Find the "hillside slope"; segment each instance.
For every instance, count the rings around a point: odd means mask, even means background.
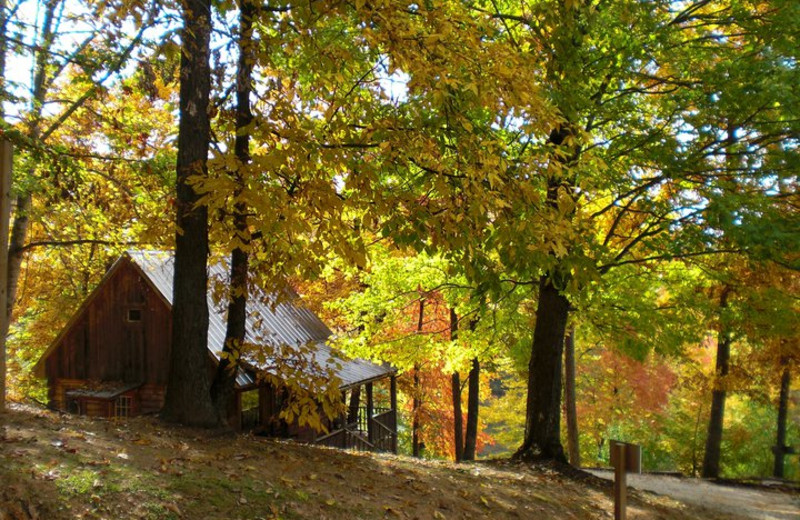
[[[495,462],[459,465],[394,456],[355,453],[258,438],[166,426],[153,418],[139,418],[119,423],[60,414],[15,404],[0,422],[0,519],[34,518],[51,519],[84,518],[134,519],[146,518],[227,519],[369,519],[386,518],[431,519],[524,518],[596,519],[612,517],[611,486],[606,482],[579,472]],[[650,494],[634,493],[629,510],[630,519],[660,519],[733,518]]]

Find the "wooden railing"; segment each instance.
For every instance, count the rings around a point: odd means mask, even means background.
[[[315,443],[320,445],[342,449],[353,449],[357,451],[374,451],[375,446],[368,441],[363,434],[345,427],[318,438]]]
[[[375,451],[381,451],[396,452],[396,412],[393,410],[387,410],[371,418],[372,432],[370,441],[375,447]]]
[[[241,411],[241,429],[244,430],[255,428],[259,425],[259,410],[257,406],[252,408]]]
[[[357,451],[381,451],[396,452],[396,411],[388,409],[380,409],[380,412],[369,419],[372,438],[369,438],[366,417],[366,409],[363,414],[359,413],[359,420],[318,438],[315,443],[321,445],[343,449],[353,449]],[[361,417],[366,418],[362,422]]]

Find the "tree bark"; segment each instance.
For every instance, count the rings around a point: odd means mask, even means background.
[[[788,409],[788,402],[791,379],[790,369],[785,359],[782,364],[784,368],[782,373],[779,398],[778,409],[776,444],[774,448],[774,462],[773,475],[777,478],[784,478],[784,456],[787,452],[786,442]]]
[[[236,237],[241,245],[237,245],[231,253],[229,298],[225,341],[222,354],[211,389],[212,399],[222,422],[229,422],[229,406],[235,394],[235,381],[246,333],[250,234],[248,224],[246,203],[236,200],[233,209],[233,224]],[[239,168],[234,174],[237,186],[234,195],[238,200],[244,188],[244,178],[242,169],[250,163],[250,128],[253,118],[250,107],[250,97],[252,89],[253,55],[253,18],[256,13],[256,6],[249,0],[240,0],[240,16],[239,51],[237,77],[236,133],[234,149]]]
[[[195,426],[213,426],[218,424],[218,417],[211,399],[208,372],[209,357],[207,340],[209,319],[207,297],[208,215],[207,207],[197,205],[199,197],[188,181],[194,176],[207,176],[207,162],[210,133],[210,123],[208,113],[210,90],[209,52],[211,25],[209,0],[186,0],[183,5],[184,28],[181,35],[182,42],[177,173],[177,227],[174,269],[172,346],[170,372],[162,417],[167,420]]]
[[[567,444],[570,464],[579,469],[581,465],[580,459],[579,438],[576,404],[576,390],[575,386],[576,380],[575,353],[575,331],[573,326],[569,331],[565,339],[564,361],[565,363],[564,371],[565,377],[565,410],[567,430]]]
[[[731,287],[725,286],[722,291],[719,304],[720,314],[720,321],[717,344],[716,367],[714,384],[706,444],[702,469],[702,478],[718,478],[720,471],[720,460],[726,393],[724,386],[724,379],[729,371],[730,345],[730,337],[723,314],[728,305],[728,298]]]
[[[527,461],[534,460],[553,459],[563,462],[567,462],[560,439],[560,417],[562,353],[569,306],[567,298],[561,294],[549,275],[542,275],[539,282],[539,296],[531,355],[529,366],[525,435],[523,444],[514,455],[514,459]]]
[[[347,424],[357,423],[360,405],[360,399],[361,387],[357,387],[353,389],[352,388],[349,402],[347,420]]]
[[[53,27],[59,0],[47,0],[35,62],[35,69],[32,88],[31,111],[28,132],[31,139],[35,141],[39,139],[41,131],[40,127],[42,111],[45,101],[46,86],[48,82],[48,56],[55,37]],[[30,224],[29,214],[32,206],[32,194],[27,190],[21,190],[17,196],[14,214],[14,220],[10,233],[8,252],[7,279],[7,305],[6,312],[10,323],[16,298],[20,273],[24,255],[24,248]]]
[[[419,364],[415,364],[413,370],[413,389],[412,412],[412,456],[417,457],[421,457],[420,421],[419,420],[419,416],[422,404],[422,401],[420,397],[420,387]]]
[[[420,364],[416,362],[413,368],[413,388],[412,411],[412,455],[415,457],[421,457],[421,452],[420,423],[419,418],[422,405],[420,377]],[[425,300],[421,297],[419,301],[418,322],[417,332],[422,334],[424,321],[424,310]]]
[[[461,395],[461,388],[460,375],[458,371],[454,371],[451,377],[451,388],[454,418],[454,458],[455,462],[460,462],[463,454],[463,421]],[[458,318],[454,309],[450,309],[450,337],[451,341],[456,339],[458,331]]]
[[[471,461],[475,460],[478,428],[479,400],[480,365],[478,357],[472,359],[472,367],[469,373],[468,380],[468,403],[467,407],[468,411],[465,437],[464,442],[464,452],[462,460],[466,460]]]

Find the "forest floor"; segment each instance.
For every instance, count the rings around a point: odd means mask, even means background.
[[[0,520],[97,518],[120,519],[347,519],[553,519],[604,519],[614,517],[610,482],[581,471],[545,466],[532,466],[499,461],[464,464],[419,460],[401,456],[355,453],[240,435],[172,427],[147,416],[118,423],[55,413],[28,406],[14,405],[0,420]],[[632,519],[743,519],[749,516],[709,508],[642,491],[630,490],[628,516]]]

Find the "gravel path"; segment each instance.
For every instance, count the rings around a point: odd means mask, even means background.
[[[650,491],[673,498],[681,502],[700,505],[724,514],[734,514],[760,520],[800,520],[800,496],[782,492],[755,489],[743,487],[725,486],[698,479],[646,474],[628,474],[628,486],[637,489]],[[613,471],[587,470],[593,474],[604,479],[613,480]]]

